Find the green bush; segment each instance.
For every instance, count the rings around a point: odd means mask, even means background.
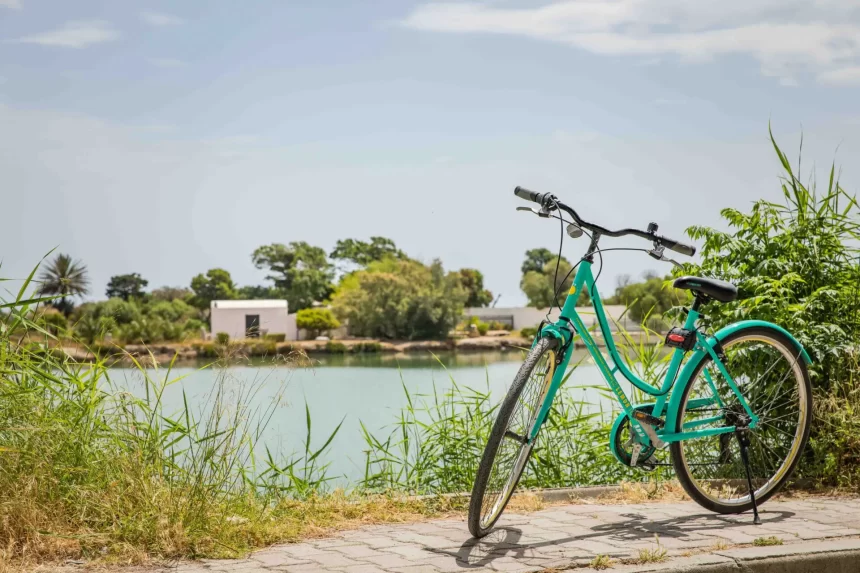
[[[328,353],[337,354],[343,354],[348,352],[348,347],[341,342],[335,341],[328,341],[326,344],[325,349]]]
[[[536,336],[537,332],[537,327],[527,327],[520,329],[520,335],[524,338],[532,339]]]
[[[229,343],[230,339],[229,334],[225,332],[218,332],[216,335],[216,342],[221,345],[226,345]]]
[[[382,346],[380,342],[374,341],[362,341],[352,345],[350,348],[351,352],[356,353],[377,353],[382,351]]]
[[[502,330],[509,331],[512,329],[511,326],[506,323],[499,321],[491,321],[487,324],[489,324],[489,330],[499,331]]]
[[[138,344],[149,344],[163,342],[176,342],[191,338],[198,338],[205,323],[201,320],[199,311],[182,300],[161,300],[148,297],[144,299],[133,298],[129,300],[113,298],[106,301],[86,303],[79,306],[73,313],[75,335],[89,343],[101,339],[110,332],[115,340]]]
[[[251,342],[244,344],[244,350],[248,356],[262,357],[267,356],[273,356],[277,354],[277,344],[273,341],[263,340],[261,341]]]
[[[845,453],[855,451],[856,437],[847,438],[842,431],[854,425],[845,421],[856,419],[857,398],[833,401],[833,396],[857,397],[860,386],[856,349],[860,335],[860,207],[855,197],[845,192],[835,177],[837,170],[832,165],[828,187],[823,191],[816,190],[814,181],[807,188],[795,174],[786,157],[771,137],[778,157],[785,171],[782,204],[762,200],[754,203],[748,214],[729,208],[721,212],[730,229],[726,231],[705,227],[693,227],[687,230],[692,238],[704,241],[701,265],[686,265],[684,273],[718,278],[738,284],[739,299],[731,303],[709,303],[702,309],[714,329],[741,319],[754,318],[776,323],[795,335],[812,357],[810,369],[814,391],[814,403],[828,407],[813,418],[808,459],[798,467],[801,474],[830,483],[860,483],[860,458]]]
[[[484,322],[479,321],[478,323],[477,321],[476,327],[478,332],[481,336],[485,336],[488,332],[490,328],[489,324]]]
[[[332,310],[321,308],[308,308],[298,311],[296,318],[296,323],[298,328],[307,331],[311,338],[316,338],[322,334],[339,327],[340,323],[331,311]]]
[[[269,333],[264,336],[264,340],[271,341],[277,343],[284,342],[286,338],[286,334],[282,333]]]
[[[204,343],[197,343],[192,346],[197,353],[198,358],[217,358],[219,355],[219,350],[216,345],[210,342],[206,342]]]

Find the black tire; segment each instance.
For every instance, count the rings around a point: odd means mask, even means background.
[[[747,430],[750,441],[749,453],[757,504],[763,503],[780,490],[790,478],[798,463],[808,440],[812,415],[812,389],[807,368],[792,340],[779,331],[765,327],[750,327],[731,334],[721,341],[728,357],[726,367],[755,414],[762,417],[757,428]],[[745,475],[734,432],[708,438],[699,438],[671,443],[671,456],[677,478],[689,496],[704,508],[722,514],[742,513],[753,508]],[[702,371],[714,362],[705,354],[682,392],[675,432],[681,432],[684,422],[697,419],[696,412],[705,413],[701,420],[719,410],[724,419],[711,426],[734,425],[725,419],[727,413],[744,411],[721,377],[712,377],[718,393],[724,401],[724,408],[687,411],[688,402],[701,384],[707,384]],[[700,454],[705,463],[688,463],[688,458],[694,459]],[[741,348],[744,343],[752,343],[753,348]],[[772,366],[766,366],[770,357],[774,357]],[[797,414],[791,406],[796,400]],[[786,402],[774,403],[784,398]],[[774,382],[782,375],[782,381]]]
[[[529,429],[534,422],[555,370],[555,351],[558,346],[558,339],[551,337],[541,339],[528,353],[500,407],[481,460],[471,494],[468,521],[469,532],[478,539],[490,532],[504,510],[523,473],[533,445],[524,443],[507,434],[513,432],[515,436],[527,435]],[[506,463],[508,454],[507,443],[517,451],[514,465],[506,474],[501,464]],[[493,502],[491,515],[486,517],[487,500]],[[498,484],[503,473],[505,478],[503,490]],[[548,370],[540,371],[546,363]],[[520,425],[511,430],[513,424]],[[504,444],[505,450],[499,455]]]

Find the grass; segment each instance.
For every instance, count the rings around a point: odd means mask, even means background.
[[[372,432],[362,423],[362,429],[366,445],[365,474],[361,486],[371,491],[397,490],[420,494],[449,493],[469,491],[499,405],[498,396],[489,394],[489,378],[485,389],[461,386],[451,376],[449,389],[440,392],[434,384],[431,393],[412,394],[402,385],[406,405],[399,413],[393,428],[388,432]],[[583,389],[565,385],[571,376],[576,376],[576,366],[572,365],[557,395],[520,483],[522,489],[598,485],[643,480],[642,474],[617,462],[608,446],[611,426],[617,412],[600,409],[595,411],[575,395]],[[625,346],[625,352],[638,356],[639,367],[650,372],[657,371],[668,357],[643,344]],[[672,476],[668,467],[659,467],[646,478],[660,482]],[[660,491],[651,495],[659,498],[666,492]],[[649,495],[643,490],[643,499]]]
[[[660,543],[659,538],[655,534],[656,548],[645,548],[639,550],[638,561],[639,564],[654,563],[665,562],[668,558],[668,552]]]
[[[589,563],[589,567],[597,570],[601,570],[611,568],[613,563],[612,559],[608,555],[599,554]]]
[[[172,364],[162,368],[149,366],[153,362],[126,354],[140,385],[133,393],[126,390],[127,382],[112,379],[107,356],[90,364],[78,364],[66,356],[45,351],[56,339],[29,319],[42,299],[25,299],[26,283],[14,301],[0,304],[0,569],[75,559],[127,564],[174,558],[241,557],[255,547],[329,534],[333,531],[375,523],[402,522],[465,513],[467,499],[460,497],[409,498],[391,489],[330,491],[326,452],[341,427],[327,428],[320,436],[305,405],[305,445],[299,453],[287,456],[268,450],[261,438],[270,420],[283,405],[279,396],[272,400],[256,400],[259,390],[274,383],[264,376],[241,384],[216,364],[217,380],[207,397],[192,399],[178,386],[183,379],[172,372]],[[538,496],[524,492],[511,501],[511,511],[533,511],[545,505]],[[181,406],[174,412],[165,407],[170,392],[173,404],[179,395]],[[25,331],[26,337],[8,335]]]
[[[767,537],[759,537],[753,540],[753,546],[774,546],[783,545],[783,540],[775,536],[769,536]]]

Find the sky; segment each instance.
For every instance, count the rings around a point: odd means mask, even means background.
[[[661,233],[682,239],[688,225],[724,226],[718,213],[727,206],[746,210],[755,199],[780,200],[779,165],[768,139],[768,121],[788,155],[796,158],[802,131],[804,177],[823,173],[836,158],[846,190],[857,191],[860,131],[860,2],[837,0],[728,0],[718,3],[665,0],[428,2],[424,1],[114,1],[0,0],[0,277],[21,278],[53,247],[87,263],[94,298],[101,298],[111,275],[138,272],[154,286],[187,286],[192,276],[215,266],[229,270],[239,285],[263,284],[265,272],[252,267],[251,252],[263,243],[305,241],[330,250],[339,238],[391,237],[408,255],[428,261],[439,257],[447,268],[478,267],[501,306],[524,305],[519,269],[526,249],[558,246],[559,226],[514,209],[523,203],[511,194],[516,185],[554,193],[586,219],[610,227],[641,227],[657,221]],[[670,270],[642,253],[607,253],[598,287],[610,295],[619,275]],[[584,239],[566,241],[565,256],[575,261],[587,246]],[[601,246],[649,246],[636,239],[615,239]]]

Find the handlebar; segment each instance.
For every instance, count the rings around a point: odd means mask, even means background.
[[[538,203],[543,209],[552,210],[557,208],[563,210],[569,214],[579,226],[590,230],[601,235],[616,237],[634,235],[661,245],[675,252],[689,256],[693,256],[696,251],[695,247],[667,237],[651,232],[628,228],[615,231],[611,231],[601,226],[587,222],[580,217],[574,209],[562,203],[553,195],[549,193],[539,193],[517,186],[513,193],[520,198]]]
[[[555,196],[548,193],[538,193],[522,187],[517,186],[514,191],[515,195],[523,199],[537,203],[546,208],[550,202],[556,199]]]

